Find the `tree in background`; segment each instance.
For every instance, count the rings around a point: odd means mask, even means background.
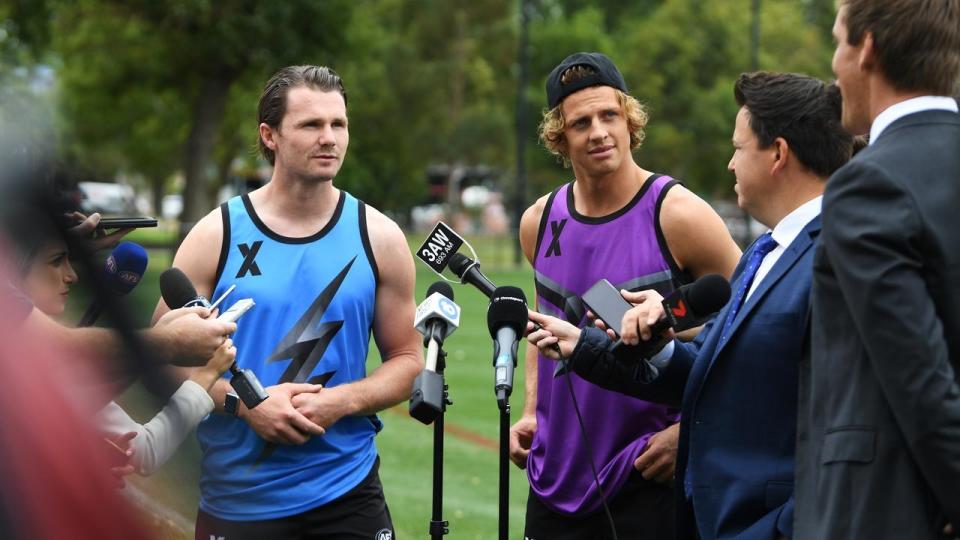
[[[184,0],[17,0],[0,11],[0,76],[19,72],[10,65],[40,63],[55,73],[63,147],[80,164],[108,178],[120,173],[147,178],[157,199],[174,173],[182,173],[185,229],[213,206],[212,195],[238,165],[249,176],[263,166],[254,152],[256,99],[265,80],[283,65],[309,63],[330,65],[344,76],[350,98],[351,148],[337,183],[401,219],[426,196],[425,170],[432,163],[486,165],[508,180],[515,164],[514,148],[519,0],[330,0],[289,0],[285,2]],[[638,159],[647,167],[672,174],[706,196],[730,197],[729,137],[736,108],[731,95],[732,81],[750,66],[750,0],[599,0],[586,4],[573,0],[531,0],[529,122],[522,135],[533,142],[544,101],[543,83],[549,70],[572,51],[595,50],[608,53],[621,68],[633,93],[651,108],[651,123]],[[833,12],[833,0],[763,0],[759,67],[829,77],[829,27]],[[529,144],[527,159],[532,194],[546,192],[571,177],[537,144]]]
[[[638,154],[639,162],[649,169],[672,174],[703,195],[710,197],[731,197],[733,180],[725,169],[731,153],[730,138],[737,108],[732,95],[732,85],[738,74],[750,70],[750,1],[648,0],[641,6],[621,5],[622,17],[614,17],[596,6],[577,8],[578,2],[541,3],[542,20],[533,25],[534,82],[529,99],[542,111],[544,99],[543,82],[550,69],[567,55],[578,50],[596,50],[608,54],[620,68],[633,95],[648,106],[651,117],[645,141]],[[824,8],[822,0],[807,0],[808,8],[793,0],[764,0],[762,7],[760,69],[801,72],[829,79],[831,48],[820,27],[809,22],[812,10]],[[533,182],[544,192],[571,178],[570,171],[561,171],[541,148],[535,148]],[[608,0],[602,4],[620,5],[619,0]]]
[[[64,67],[62,91],[71,126],[78,128],[76,137],[85,148],[104,143],[123,154],[132,171],[158,178],[167,171],[181,169],[184,181],[181,236],[213,206],[210,197],[217,174],[213,158],[233,85],[253,73],[264,80],[279,66],[310,61],[328,62],[343,48],[343,29],[349,16],[349,0],[264,2],[253,1],[211,2],[204,0],[50,0],[53,49]],[[164,116],[144,130],[101,130],[95,126],[95,116],[119,113],[110,103],[140,105],[139,112],[118,115],[119,122],[141,119],[145,115]],[[132,139],[139,134],[145,139],[111,144],[110,139],[117,137]],[[141,148],[142,152],[131,152],[130,146]],[[88,101],[107,108],[92,108]]]

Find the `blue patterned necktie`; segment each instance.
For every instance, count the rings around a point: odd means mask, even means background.
[[[777,243],[768,232],[758,238],[750,255],[746,266],[741,276],[740,284],[733,299],[729,313],[725,322],[722,336],[725,339],[728,335],[731,327],[741,307],[759,268],[763,260],[768,253],[777,247]]]

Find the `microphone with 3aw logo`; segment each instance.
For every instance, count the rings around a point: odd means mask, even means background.
[[[424,337],[424,343],[428,350],[425,361],[425,368],[415,379],[409,405],[409,412],[412,417],[425,424],[431,424],[443,410],[445,403],[443,375],[443,364],[437,372],[438,362],[443,362],[443,353],[441,349],[444,339],[452,333],[459,326],[460,308],[453,301],[454,294],[452,289],[446,282],[434,282],[427,291],[427,298],[418,306],[414,323],[415,327]]]

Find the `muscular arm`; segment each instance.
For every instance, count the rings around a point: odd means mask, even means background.
[[[415,272],[413,260],[404,235],[397,225],[374,209],[367,207],[367,219],[371,245],[379,271],[373,326],[373,335],[383,360],[382,364],[368,376],[355,382],[296,396],[293,401],[297,409],[318,425],[327,427],[343,416],[356,415],[370,415],[409,398],[413,380],[423,367],[420,336],[414,328],[413,321],[415,310],[414,294]]]
[[[729,279],[741,256],[741,251],[732,238],[719,215],[703,200],[682,186],[678,185],[669,190],[663,201],[660,214],[660,224],[667,244],[678,266],[696,278],[713,273],[720,274]]]
[[[534,264],[537,236],[540,223],[547,196],[540,198],[535,204],[526,210],[522,216],[519,229],[520,242],[524,255],[532,268]],[[537,366],[538,350],[533,344],[528,344],[525,359],[525,390],[524,415],[535,415],[537,401]]]
[[[678,266],[696,278],[713,273],[720,274],[729,280],[742,254],[722,220],[709,204],[683,186],[677,185],[668,191],[661,206],[660,223],[667,245]],[[700,333],[701,327],[678,333],[678,337],[684,341],[690,341]]]
[[[172,266],[181,269],[190,280],[199,294],[209,298],[215,286],[216,270],[218,262],[218,252],[211,252],[211,246],[221,246],[223,236],[222,223],[219,210],[214,210],[202,218],[186,236],[175,254]],[[153,371],[145,380],[145,386],[155,395],[166,397],[191,375],[191,370],[186,368],[167,368]],[[223,379],[215,383],[210,392],[216,407],[222,411],[224,394],[229,386]],[[161,297],[157,303],[152,319],[154,324],[171,309]]]
[[[525,384],[523,416],[510,428],[510,458],[519,468],[525,468],[528,454],[536,428],[537,383],[538,371],[538,348],[532,344],[527,343],[524,361]],[[519,234],[521,247],[529,263],[533,267],[539,225],[547,197],[543,196],[536,203],[525,211],[521,219]]]

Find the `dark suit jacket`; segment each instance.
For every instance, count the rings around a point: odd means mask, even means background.
[[[572,358],[574,371],[597,384],[649,400],[683,401],[676,475],[678,539],[697,539],[697,528],[703,539],[767,540],[792,533],[798,365],[804,342],[812,271],[813,247],[821,228],[818,216],[803,229],[739,311],[726,341],[720,338],[729,310],[729,304],[707,325],[693,344],[678,343],[670,363],[661,373],[651,373],[648,363],[640,362],[632,374],[608,352],[596,330],[587,330]],[[684,480],[689,471],[693,473],[693,503],[684,496]],[[734,290],[739,284],[739,277],[753,247],[749,248],[733,276]]]
[[[815,255],[810,365],[802,366],[798,446],[796,538],[804,539],[880,538],[913,539],[937,538],[945,518],[960,525],[960,388],[957,377],[960,366],[960,115],[943,111],[924,111],[899,119],[829,180],[824,198],[822,239]]]

